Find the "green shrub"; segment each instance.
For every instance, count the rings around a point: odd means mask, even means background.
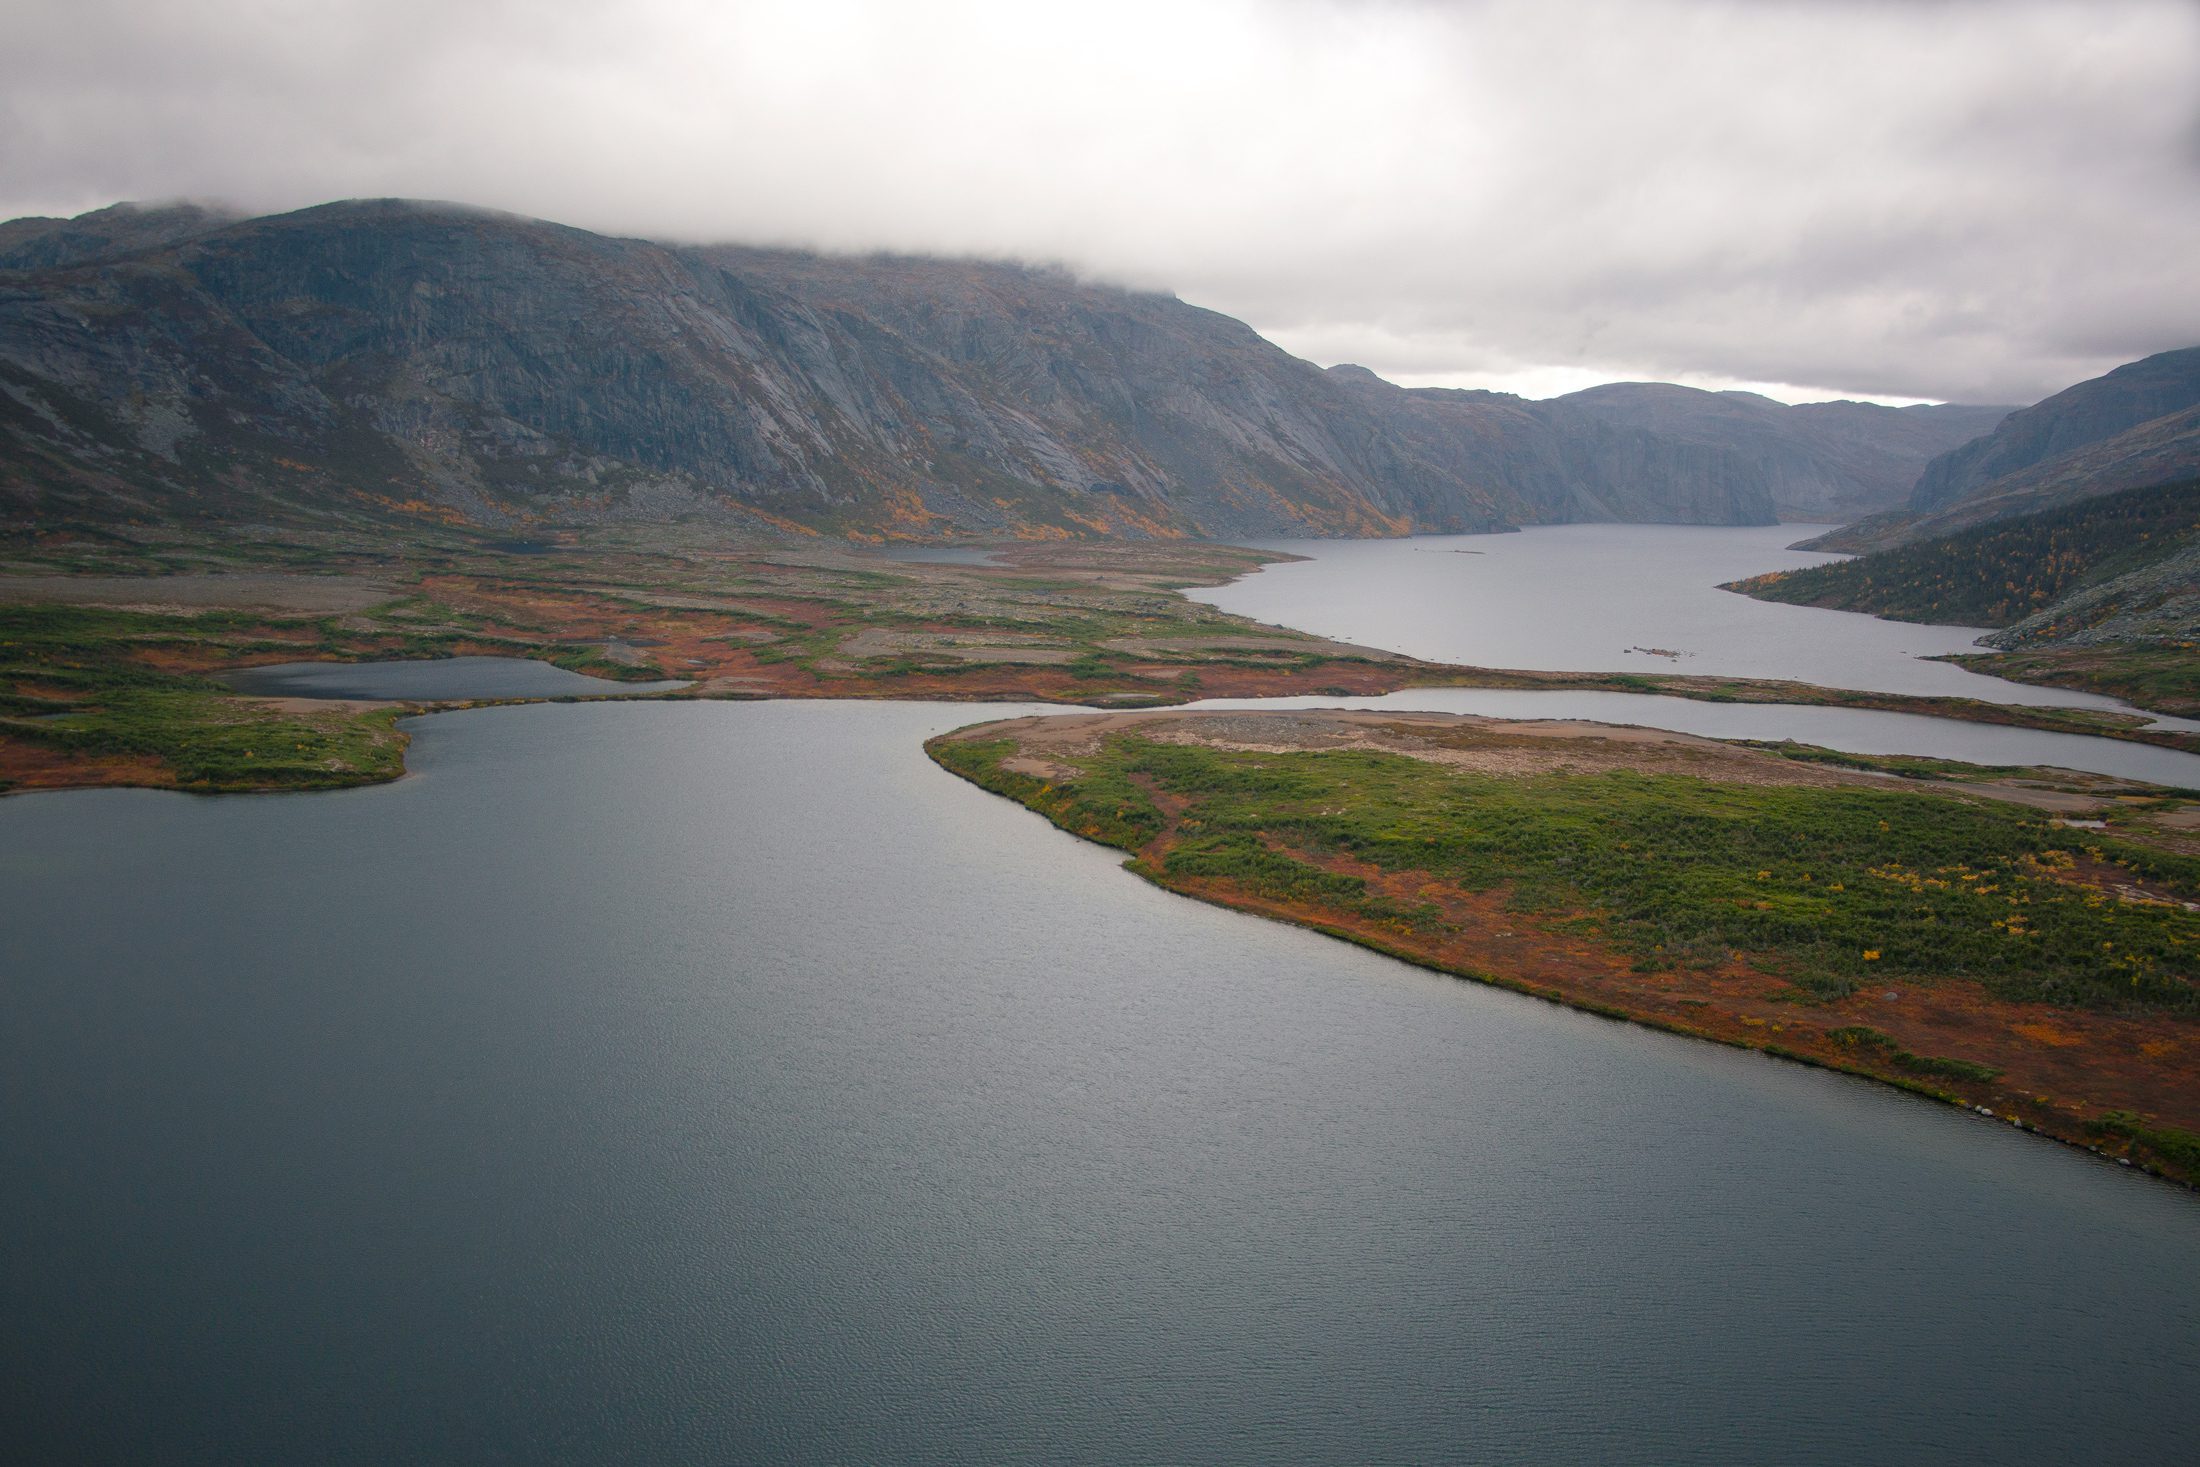
[[[1738,785],[1624,772],[1518,778],[1465,773],[1397,755],[1355,750],[1259,754],[1119,738],[1081,761],[1087,772],[1044,800],[1071,813],[1062,823],[1133,848],[1159,833],[1160,819],[1137,781],[1192,801],[1176,869],[1316,890],[1318,870],[1271,847],[1344,855],[1389,870],[1423,871],[1472,891],[1503,890],[1514,908],[1555,918],[1578,913],[1639,962],[1655,967],[1760,956],[1807,993],[1835,997],[1878,975],[1971,976],[2001,996],[2068,1005],[2200,1013],[2190,957],[2200,946],[2200,916],[2177,905],[2126,904],[2060,878],[2074,851],[2116,861],[2185,898],[2200,896],[2200,863],[2058,826],[2033,812],[1895,790]],[[973,760],[972,746],[946,743],[942,762]],[[1042,809],[1047,804],[981,780]]]

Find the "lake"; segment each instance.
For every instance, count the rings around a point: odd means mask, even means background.
[[[510,698],[624,697],[683,688],[688,683],[677,680],[622,682],[573,672],[542,661],[515,657],[460,656],[443,658],[391,660],[352,663],[300,662],[264,665],[221,675],[221,680],[234,689],[253,696],[410,701],[459,701]]]
[[[996,566],[1000,564],[996,551],[982,547],[960,546],[888,545],[876,548],[876,553],[891,561],[921,564],[925,563],[982,566]]]
[[[10,996],[0,1040],[1,1433],[16,1460],[356,1462],[904,1461],[2096,1463],[2179,1460],[2200,1428],[2200,1199],[2002,1126],[1865,1083],[1574,1013],[1158,891],[1036,817],[933,768],[919,749],[928,733],[1029,709],[865,703],[596,703],[482,709],[413,721],[412,778],[339,794],[213,798],[111,790],[0,800],[0,959]]]
[[[1857,614],[1762,602],[1717,588],[1720,584],[1764,572],[1827,563],[1844,557],[1784,548],[1826,527],[1793,524],[1746,528],[1596,524],[1530,528],[1516,533],[1389,540],[1256,542],[1310,559],[1271,566],[1226,586],[1186,593],[1221,609],[1259,620],[1434,661],[1498,668],[1700,674],[1798,680],[1826,686],[1910,694],[1963,696],[1998,702],[2117,707],[2109,698],[1988,678],[1924,658],[1970,650],[1983,629],[1897,623]]]

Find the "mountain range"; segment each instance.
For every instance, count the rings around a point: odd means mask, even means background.
[[[460,207],[383,199],[251,219],[187,205],[0,223],[0,521],[43,528],[409,517],[490,528],[696,518],[770,531],[913,539],[1082,535],[1385,535],[1592,520],[1733,524],[1844,518],[1900,505],[1927,462],[1999,423],[2006,407],[1785,406],[1757,395],[1624,383],[1550,400],[1396,386],[1359,367],[1318,368],[1277,348],[1241,322],[1161,294],[1120,290],[1055,271],[994,262],[657,244]]]

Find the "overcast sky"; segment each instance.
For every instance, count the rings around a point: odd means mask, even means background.
[[[1227,311],[1316,362],[1355,361],[1409,384],[1492,386],[1539,395],[1624,378],[1755,385],[1790,399],[1841,395],[2023,402],[2150,351],[2200,343],[2200,8],[2185,3],[1770,0],[1148,3],[599,0],[0,0],[0,216],[78,212],[120,199],[214,198],[261,210],[369,194],[448,198],[652,237],[963,253],[1052,261]]]

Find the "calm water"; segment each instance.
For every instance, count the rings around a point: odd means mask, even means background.
[[[538,660],[506,657],[463,656],[446,658],[350,663],[304,662],[266,665],[223,675],[223,680],[238,691],[252,695],[342,699],[347,698],[423,701],[600,696],[623,697],[686,687],[683,681],[620,682],[577,673]]]
[[[1830,686],[1915,694],[1951,694],[2001,702],[2117,706],[2112,700],[1985,677],[1921,658],[1971,650],[1982,629],[1912,625],[1859,615],[1761,602],[1716,588],[1724,582],[1768,571],[1826,563],[1843,558],[1783,548],[1823,527],[1796,525],[1741,528],[1623,525],[1536,527],[1515,534],[1413,538],[1405,541],[1259,541],[1312,559],[1268,567],[1231,585],[1187,594],[1258,620],[1434,660],[1479,666],[1580,671],[1668,672],[1790,679]]]
[[[10,993],[0,1037],[0,1432],[14,1460],[352,1462],[2130,1462],[2179,1460],[2200,1428],[2200,1200],[1981,1120],[1837,1077],[1603,1021],[1408,968],[1326,939],[1168,896],[1116,869],[1116,858],[933,769],[917,745],[974,710],[916,705],[696,704],[517,706],[419,720],[411,780],[346,794],[214,799],[119,791],[0,801],[0,961]]]

